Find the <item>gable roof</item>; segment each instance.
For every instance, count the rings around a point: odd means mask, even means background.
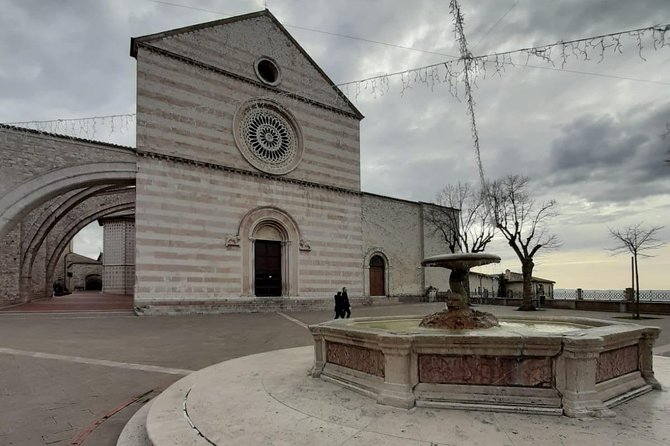
[[[93,259],[79,254],[77,253],[71,252],[67,254],[67,264],[101,264],[100,260]]]
[[[505,280],[509,283],[516,283],[523,282],[523,275],[520,273],[512,272],[510,271],[508,276]],[[544,283],[555,283],[557,282],[547,279],[545,279],[534,276],[531,276],[531,282]],[[505,274],[502,275],[505,276]]]
[[[317,71],[330,85],[338,96],[344,101],[358,119],[363,119],[364,117],[360,111],[356,108],[341,90],[319,66],[269,10],[264,10],[223,19],[216,20],[174,29],[147,35],[138,37],[132,37],[130,47],[130,55],[136,59],[138,50],[142,44],[149,43],[169,37],[213,27],[224,25],[259,17],[268,17],[292,43]],[[270,88],[278,90],[275,86]]]

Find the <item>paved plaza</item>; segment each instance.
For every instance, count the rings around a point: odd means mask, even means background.
[[[169,385],[193,371],[231,359],[282,349],[312,345],[312,340],[306,325],[329,320],[333,315],[328,311],[283,314],[277,313],[143,317],[134,316],[129,309],[88,309],[75,303],[64,305],[65,300],[54,299],[42,302],[36,311],[34,303],[23,311],[0,311],[0,411],[0,445],[114,445],[124,425],[137,410]],[[423,314],[439,310],[443,303],[355,307],[354,316],[406,314]],[[654,353],[670,357],[670,316],[655,316],[639,322],[664,328]],[[544,314],[557,315],[570,314],[607,319],[624,316],[620,314],[547,310]],[[514,312],[514,307],[480,307],[499,315]],[[500,431],[499,444],[514,444],[514,435]],[[664,420],[650,419],[649,423],[668,423]],[[50,302],[58,311],[50,313]],[[617,416],[617,424],[626,420]]]

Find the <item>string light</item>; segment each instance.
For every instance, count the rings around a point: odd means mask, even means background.
[[[111,115],[90,117],[47,120],[43,120],[8,122],[4,123],[6,125],[22,127],[43,133],[60,135],[92,140],[97,139],[99,134],[104,128],[108,136],[119,134],[130,134],[135,124],[136,114],[117,114]]]
[[[269,89],[269,95],[277,99],[310,102],[309,97],[320,95],[330,101],[333,108],[338,109],[345,114],[344,110],[351,110],[347,97],[356,104],[364,94],[376,99],[389,93],[395,79],[399,79],[399,92],[401,96],[416,86],[423,86],[433,91],[436,86],[445,86],[450,95],[460,101],[460,96],[477,84],[478,80],[496,75],[501,76],[511,67],[523,66],[555,70],[652,83],[670,86],[669,82],[629,78],[611,75],[566,70],[565,66],[573,60],[602,62],[608,54],[622,54],[626,40],[632,40],[640,59],[645,60],[645,52],[670,47],[670,23],[565,41],[560,41],[545,45],[475,56],[468,52],[459,58],[396,72],[338,84],[331,88],[318,85],[313,78],[305,76],[302,83],[305,90],[299,93],[281,92],[275,89]],[[47,133],[63,134],[88,139],[95,139],[101,127],[109,129],[110,134],[128,133],[137,120],[134,114],[126,114],[55,120],[11,122],[5,124],[25,127]],[[534,66],[530,62],[542,62],[544,66]],[[195,64],[186,58],[180,57],[185,62]]]

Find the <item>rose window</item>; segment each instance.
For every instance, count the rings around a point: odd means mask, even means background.
[[[301,149],[300,132],[293,118],[277,104],[269,101],[264,101],[244,104],[235,116],[235,137],[238,147],[245,158],[255,167],[268,173],[281,174],[288,173],[296,167],[301,157]]]

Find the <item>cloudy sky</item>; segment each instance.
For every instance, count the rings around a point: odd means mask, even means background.
[[[642,50],[637,47],[636,36],[622,36],[620,53],[608,47],[602,62],[597,48],[589,49],[589,62],[570,55],[563,68],[554,50],[555,66],[520,56],[498,76],[492,66],[481,74],[474,92],[484,174],[491,179],[510,174],[530,175],[537,200],[557,199],[560,213],[550,227],[563,240],[562,248],[537,257],[535,275],[555,280],[558,288],[622,288],[630,284],[629,257],[609,254],[614,242],[608,238],[608,227],[621,228],[634,223],[665,225],[670,219],[670,166],[664,163],[670,148],[670,137],[663,138],[670,122],[670,31],[665,46],[654,51],[651,33],[642,36]],[[135,110],[135,60],[129,56],[129,38],[263,9],[264,1],[184,0],[0,0],[0,123],[130,114]],[[345,90],[365,116],[361,128],[362,187],[365,191],[419,201],[431,201],[445,184],[478,180],[465,104],[452,96],[445,85],[414,82],[404,92],[400,76],[391,76],[383,95],[371,95],[372,82]],[[267,6],[334,82],[339,84],[447,61],[459,54],[447,0],[385,1],[267,0]],[[462,0],[467,38],[473,54],[486,54],[670,23],[670,0]],[[641,261],[642,288],[670,289],[670,246]],[[134,146],[133,121],[117,117],[112,133],[110,123],[98,122],[94,138]],[[89,227],[77,239],[76,250],[95,257],[101,247],[99,228]],[[503,264],[486,270],[521,269],[511,251],[500,238],[490,249],[503,256]],[[660,235],[670,241],[670,226]]]

